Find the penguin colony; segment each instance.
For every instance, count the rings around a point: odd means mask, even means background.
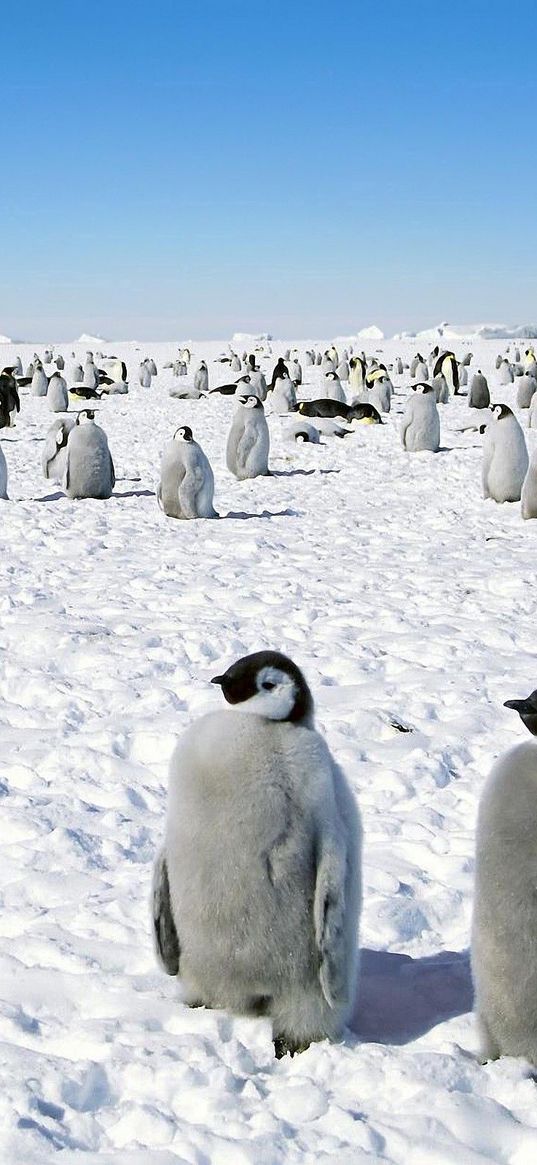
[[[277,651],[263,651],[234,662],[222,676],[213,677],[231,711],[213,711],[194,723],[180,741],[172,758],[164,845],[155,863],[151,906],[157,957],[166,973],[181,978],[186,1003],[271,1018],[276,1057],[303,1051],[313,1040],[341,1038],[355,998],[361,891],[361,829],[359,813],[345,778],[313,724],[313,697],[298,665]],[[427,359],[416,352],[403,404],[391,378],[406,375],[401,358],[392,366],[332,347],[323,353],[307,350],[302,364],[289,351],[264,372],[256,361],[268,353],[221,356],[233,379],[213,387],[206,360],[195,368],[191,384],[169,390],[172,397],[195,401],[211,395],[235,398],[225,449],[227,470],[240,482],[269,475],[270,418],[282,417],[288,443],[323,445],[322,438],[353,436],[357,425],[383,425],[383,416],[400,403],[400,441],[406,453],[437,453],[441,446],[440,409],[465,388],[475,431],[482,431],[482,496],[498,504],[520,502],[523,519],[537,518],[537,446],[529,458],[524,431],[514,409],[527,413],[526,427],[537,428],[537,362],[533,351],[498,358],[496,389],[516,384],[515,407],[494,400],[481,369],[468,373],[471,357],[458,361],[454,352],[434,350]],[[471,958],[482,1059],[522,1055],[537,1067],[537,846],[537,742],[527,742],[510,751],[495,764],[481,798],[476,839],[476,873]],[[56,418],[45,433],[41,457],[44,477],[61,483],[69,500],[109,499],[114,491],[115,470],[106,434],[95,418],[104,398],[130,392],[125,362],[87,352],[84,363],[55,356],[48,350],[24,369],[20,360],[0,373],[0,430],[15,426],[25,392],[42,399]],[[164,450],[156,499],[165,516],[175,519],[215,519],[213,469],[189,425],[179,425]],[[526,699],[506,701],[532,736],[537,736],[537,690]],[[151,357],[143,357],[132,379],[149,391],[159,371]],[[171,366],[175,379],[187,377],[192,354],[184,347]],[[323,393],[312,399],[303,393],[311,368],[319,369]],[[8,499],[8,465],[0,443],[0,499]]]

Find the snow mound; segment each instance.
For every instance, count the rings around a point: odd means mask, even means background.
[[[248,343],[263,342],[272,340],[272,335],[268,333],[253,334],[249,333],[238,332],[233,334],[232,339],[232,343]]]
[[[442,340],[465,340],[473,342],[479,339],[514,339],[533,338],[537,337],[537,325],[533,324],[519,325],[511,325],[490,323],[486,324],[477,324],[455,325],[444,322],[436,326],[416,332],[401,332],[393,336],[393,340],[398,340],[415,338],[419,340],[435,342]]]
[[[11,339],[6,336],[2,335],[0,335],[0,344],[10,344],[12,343]]]
[[[380,340],[384,339],[384,334],[377,326],[373,325],[358,331],[358,339],[365,340]]]
[[[90,343],[95,345],[97,344],[110,343],[110,341],[100,335],[96,334],[82,333],[78,339],[75,343]]]

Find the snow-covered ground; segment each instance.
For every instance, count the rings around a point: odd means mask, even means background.
[[[454,431],[469,418],[465,397],[441,407],[442,449],[438,454],[404,454],[397,431],[408,377],[397,377],[394,409],[383,427],[362,426],[349,438],[296,448],[284,444],[280,419],[270,418],[274,476],[238,484],[225,469],[224,448],[234,402],[217,395],[195,403],[169,399],[172,374],[159,369],[176,353],[175,345],[107,346],[136,371],[141,356],[154,355],[160,372],[150,389],[141,389],[133,375],[130,396],[102,399],[97,416],[108,435],[118,479],[111,501],[70,502],[40,475],[41,442],[52,419],[45,402],[24,392],[18,425],[0,436],[8,465],[10,502],[0,504],[0,784],[3,842],[0,929],[0,1157],[4,1165],[63,1165],[260,1165],[383,1162],[401,1165],[475,1165],[486,1161],[525,1165],[537,1159],[537,1094],[527,1064],[507,1059],[482,1067],[477,1063],[468,958],[476,805],[494,757],[527,735],[516,715],[501,704],[536,688],[535,577],[537,522],[522,522],[519,504],[501,506],[481,500],[481,437]],[[275,1062],[268,1022],[182,1007],[177,984],[159,973],[152,951],[148,905],[152,861],[163,832],[168,760],[175,740],[199,713],[223,702],[208,680],[240,656],[263,647],[282,649],[301,665],[315,692],[318,724],[355,788],[365,822],[363,968],[352,1028],[341,1046],[316,1045],[296,1058]],[[155,500],[160,451],[180,423],[189,423],[213,464],[220,521],[180,523],[164,517]],[[488,374],[493,399],[514,403],[515,387],[498,389],[493,359],[506,342],[480,340],[471,366]],[[378,341],[385,358],[413,355],[417,341]],[[192,360],[216,357],[224,343],[199,343]],[[307,368],[304,396],[318,395],[319,372]],[[4,365],[19,350],[26,365],[34,346],[4,347]],[[231,379],[224,366],[209,364],[212,383]]]

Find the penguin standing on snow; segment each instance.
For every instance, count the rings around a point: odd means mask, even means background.
[[[289,371],[284,359],[280,356],[274,368],[268,389],[269,391],[273,389],[277,380],[289,376]]]
[[[537,518],[537,447],[533,452],[527,472],[523,484],[521,494],[521,513],[523,519],[533,519]]]
[[[349,362],[349,387],[355,395],[363,390],[364,386],[366,371],[366,367],[365,362],[358,356],[352,356]]]
[[[83,410],[78,413],[75,424],[68,436],[65,475],[65,490],[69,498],[74,499],[90,498],[105,499],[110,498],[115,482],[115,472],[105,432],[94,423],[94,412],[90,410]]]
[[[504,404],[492,405],[493,420],[488,424],[484,435],[482,472],[483,494],[485,499],[490,498],[499,503],[520,501],[522,486],[528,469],[529,461],[523,430],[509,407]]]
[[[195,373],[193,383],[195,389],[201,394],[208,392],[209,382],[208,371],[206,362],[202,359]]]
[[[511,366],[507,359],[502,360],[498,369],[498,383],[502,386],[506,386],[512,383],[514,378]]]
[[[0,444],[0,500],[8,500],[7,488],[8,476],[7,465],[3,451]]]
[[[324,382],[326,394],[325,399],[329,399],[344,404],[346,403],[345,391],[337,375],[334,371],[328,371],[324,377]]]
[[[157,954],[166,973],[180,976],[189,1002],[242,1014],[271,1016],[276,1057],[304,1050],[313,1040],[338,1039],[352,1008],[356,978],[358,925],[361,901],[361,823],[353,794],[313,723],[313,699],[300,668],[279,652],[261,651],[239,660],[214,680],[235,710],[206,713],[181,738],[171,761],[165,843],[154,868],[153,917]]]
[[[475,891],[472,929],[471,962],[475,993],[475,1010],[481,1038],[481,1055],[483,1060],[495,1059],[503,1055],[524,1057],[537,1067],[537,825],[537,745],[528,741],[511,749],[496,762],[487,781],[480,801],[477,826]],[[537,736],[537,690],[526,700],[509,700],[505,706],[517,710],[530,733]]]
[[[245,480],[268,474],[268,459],[270,444],[270,436],[262,402],[255,395],[242,395],[237,398],[237,406],[227,440],[226,455],[226,463],[229,470],[239,480]]]
[[[468,405],[473,408],[482,409],[490,407],[490,394],[487,381],[484,375],[479,370],[472,378],[470,385],[470,390],[468,396]]]
[[[455,396],[459,394],[459,376],[457,360],[453,352],[449,351],[443,351],[438,356],[435,361],[433,368],[433,378],[441,373],[444,375],[449,388]]]
[[[20,412],[20,400],[18,392],[17,381],[10,371],[4,370],[0,375],[0,428],[6,428],[13,427],[15,423],[15,415]]]
[[[428,384],[420,384],[413,387],[413,394],[408,398],[400,430],[403,447],[409,452],[426,451],[437,452],[440,446],[440,421],[433,386]]]
[[[518,380],[517,389],[517,406],[521,409],[529,409],[534,395],[537,390],[537,382],[533,376],[524,373]]]
[[[31,383],[31,394],[36,397],[46,397],[48,390],[48,378],[40,361],[36,361]]]
[[[67,411],[69,403],[68,397],[67,384],[65,380],[58,371],[53,374],[48,382],[47,403],[50,411],[57,413]]]
[[[283,377],[276,381],[271,399],[271,406],[273,412],[281,415],[287,413],[295,411],[297,406],[296,390],[293,381],[288,377]]]
[[[447,404],[449,401],[449,388],[445,377],[442,372],[433,377],[432,386],[435,394],[435,398],[437,403]]]
[[[65,417],[54,422],[47,432],[42,455],[42,465],[43,473],[46,479],[58,482],[62,482],[65,472],[67,457],[67,445],[69,434],[75,424],[75,417]]]
[[[219,517],[213,507],[214,487],[214,477],[209,461],[200,446],[194,441],[191,427],[183,426],[178,429],[164,451],[161,464],[161,478],[157,493],[159,506],[167,516],[180,519],[213,518]]]

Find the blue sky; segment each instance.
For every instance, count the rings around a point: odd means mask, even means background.
[[[236,330],[268,330],[279,336],[313,337],[351,332],[374,321],[387,333],[441,321],[537,322],[536,70],[537,4],[519,0],[509,4],[480,0],[386,2],[277,0],[154,0],[153,4],[129,0],[4,0],[2,36],[2,132],[0,333],[38,341],[70,339],[86,329],[117,339],[224,338]]]

